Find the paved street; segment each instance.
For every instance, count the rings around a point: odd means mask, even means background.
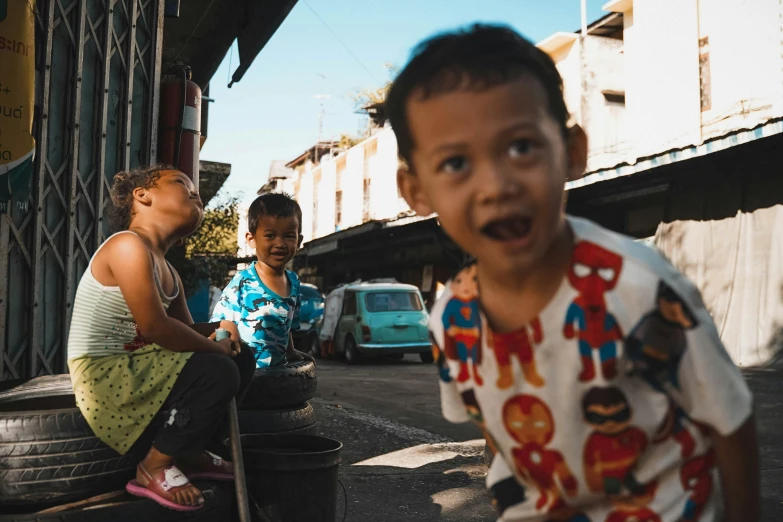
[[[351,366],[335,361],[319,361],[318,371],[319,385],[317,398],[312,402],[317,411],[320,434],[340,440],[344,445],[340,477],[347,489],[348,522],[452,521],[457,522],[495,521],[494,511],[484,487],[483,442],[477,429],[471,425],[452,425],[440,417],[437,385],[433,367],[419,362],[418,357],[407,356],[403,361],[382,360]],[[783,411],[780,406],[783,389],[782,373],[768,370],[753,370],[745,373],[756,395],[762,460],[763,521],[770,522],[783,520]],[[342,495],[338,500],[338,521],[343,516]]]
[[[475,522],[494,521],[496,517],[484,485],[486,469],[483,463],[484,443],[478,430],[470,424],[454,425],[444,421],[439,412],[438,391],[433,366],[422,364],[417,357],[408,356],[402,361],[381,360],[354,366],[332,361],[318,361],[318,397],[312,403],[316,409],[320,434],[338,439],[344,444],[340,477],[348,491],[348,522],[454,521]],[[338,498],[338,521],[342,515],[342,498]]]

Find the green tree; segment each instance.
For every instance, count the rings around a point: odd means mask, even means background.
[[[384,103],[390,87],[392,83],[392,79],[396,74],[397,69],[390,62],[383,65],[387,69],[388,79],[381,86],[375,89],[362,89],[353,93],[351,97],[357,108],[362,108],[371,105]]]
[[[210,285],[222,288],[228,283],[229,272],[236,263],[237,249],[237,235],[240,216],[238,211],[239,201],[235,196],[220,199],[205,210],[204,219],[198,231],[184,240],[182,244],[170,250],[169,259],[182,278],[186,295],[190,296],[197,290],[200,283],[206,278]]]

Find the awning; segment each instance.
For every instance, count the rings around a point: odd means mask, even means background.
[[[343,246],[346,239],[354,238],[363,235],[392,229],[425,221],[437,222],[437,218],[433,217],[422,217],[414,215],[407,215],[388,220],[377,220],[369,221],[353,227],[307,242],[303,246],[297,253],[297,257],[304,256],[314,257],[320,255],[334,252]]]
[[[232,77],[232,83],[239,82],[255,58],[271,38],[296,4],[297,0],[270,0],[256,1],[234,0],[188,0],[180,3],[179,16],[175,18],[165,18],[164,25],[163,58],[164,65],[180,62],[190,66],[193,74],[193,81],[203,89],[207,86],[235,40],[238,40],[239,64]]]

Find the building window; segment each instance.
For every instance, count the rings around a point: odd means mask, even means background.
[[[341,224],[342,216],[342,190],[337,190],[335,197],[335,227],[338,231]]]
[[[603,91],[604,98],[607,104],[621,105],[625,106],[625,93],[621,92],[607,91]]]
[[[711,109],[711,85],[710,72],[709,49],[709,40],[707,36],[699,40],[699,65],[700,87],[701,111],[707,111]]]

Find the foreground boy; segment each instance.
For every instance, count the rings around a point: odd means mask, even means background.
[[[257,260],[248,268],[236,274],[224,291],[213,312],[212,321],[230,320],[236,324],[242,341],[254,350],[257,367],[261,368],[304,359],[313,358],[294,349],[290,331],[299,330],[299,279],[295,273],[286,269],[301,243],[301,210],[297,202],[285,194],[268,193],[257,197],[249,207],[247,241],[256,252]]]
[[[422,216],[435,213],[448,235],[478,262],[461,276],[459,292],[447,290],[432,311],[430,328],[447,372],[440,371],[443,413],[449,421],[478,421],[497,452],[487,480],[504,521],[714,521],[720,476],[726,520],[749,522],[759,517],[759,466],[751,394],[725,350],[695,287],[654,251],[586,220],[564,215],[564,183],[584,174],[588,142],[581,127],[569,126],[560,77],[550,57],[508,28],[476,25],[470,29],[436,37],[420,45],[391,88],[386,104],[406,169],[398,172],[398,184],[409,206]],[[453,314],[455,298],[464,313]],[[473,279],[474,289],[461,288]]]

